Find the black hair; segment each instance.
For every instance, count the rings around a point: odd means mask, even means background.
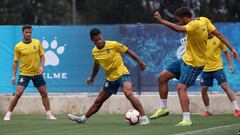
[[[22,32],[26,29],[32,29],[32,26],[28,24],[24,25],[22,28]]]
[[[177,17],[184,18],[182,17],[187,17],[191,18],[192,17],[192,13],[190,9],[186,7],[182,7],[178,8],[175,12],[175,16]]]
[[[94,35],[95,36],[96,36],[102,33],[101,32],[98,28],[94,28],[90,30],[90,36],[92,40]]]

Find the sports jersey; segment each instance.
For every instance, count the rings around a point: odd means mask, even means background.
[[[208,33],[207,28],[205,23],[199,19],[194,19],[196,20],[193,20],[186,25],[185,24],[186,31],[187,29],[186,36],[187,36],[186,51],[184,55],[182,57],[183,61],[188,65],[190,65],[194,67],[198,67],[203,66],[205,65],[206,53],[207,41],[208,37]]]
[[[211,71],[215,71],[223,68],[222,58],[221,55],[221,51],[225,52],[226,50],[227,52],[227,47],[216,37],[214,35],[214,37],[208,40],[207,45],[207,49],[206,54],[207,58],[206,59],[206,63],[204,69],[204,71],[208,71],[207,72]]]
[[[104,46],[101,50],[96,47],[93,48],[92,53],[93,57],[95,62],[101,65],[104,70],[106,74],[106,79],[109,81],[113,81],[119,79],[122,75],[127,74],[129,74],[129,72],[124,63],[120,54],[125,52],[129,49],[127,47],[120,43],[115,41],[105,41]]]
[[[18,43],[15,47],[14,52],[14,61],[16,61],[20,60],[20,75],[30,76],[37,75],[39,74],[40,64],[40,57],[44,55],[44,49],[43,49],[41,44],[39,40],[35,39],[32,39],[31,43],[25,44],[27,43],[22,42],[22,41]]]

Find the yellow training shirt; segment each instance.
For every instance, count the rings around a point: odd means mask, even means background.
[[[113,81],[118,79],[124,74],[129,74],[129,72],[127,68],[125,66],[122,59],[121,54],[121,53],[125,53],[128,49],[127,47],[122,44],[115,41],[105,41],[105,44],[103,48],[101,49],[99,49],[96,47],[93,48],[92,53],[93,57],[95,62],[101,65],[104,70],[106,74],[106,79],[110,81]]]
[[[201,19],[196,19],[194,20],[193,20],[186,25],[185,24],[186,31],[187,29],[186,36],[187,36],[186,51],[184,55],[182,57],[183,61],[188,65],[190,65],[194,67],[198,67],[203,66],[205,65],[206,53],[207,42],[208,36],[208,31],[205,22],[200,20]]]
[[[210,33],[216,29],[216,28],[211,22],[208,18],[204,17],[200,17],[199,19],[205,23],[208,31]]]
[[[40,57],[44,55],[44,49],[43,49],[41,44],[39,40],[35,39],[32,39],[32,42],[27,44],[22,42],[22,41],[18,43],[15,47],[14,52],[14,61],[18,61],[20,58],[20,75],[30,76],[37,75],[39,74],[40,62]]]
[[[225,52],[226,50],[227,52],[227,47],[216,37],[214,35],[214,37],[208,40],[207,45],[206,58],[207,56],[206,62],[206,66],[205,64],[204,71],[206,72],[215,71],[223,68],[222,58],[221,55],[221,51]]]

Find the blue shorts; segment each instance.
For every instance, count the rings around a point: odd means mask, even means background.
[[[128,82],[132,83],[131,78],[129,74],[124,74],[124,75],[119,78],[119,79],[114,81],[110,81],[106,80],[106,82],[104,84],[103,89],[106,93],[111,94],[116,94],[118,90],[118,89],[121,85],[121,88],[124,82]]]
[[[178,60],[174,62],[170,65],[168,66],[166,70],[167,70],[172,73],[176,76],[176,79],[178,79],[180,83],[190,86],[194,83],[198,76],[202,71],[204,67],[203,66],[199,67],[195,67],[185,64],[183,60],[182,59],[178,59]]]
[[[225,73],[223,69],[219,69],[219,70],[208,72],[204,72],[203,70],[201,77],[201,86],[209,86],[209,87],[213,86],[213,80],[216,79],[218,83],[219,86],[221,84],[228,81],[227,80]]]
[[[43,86],[47,85],[46,84],[46,83],[42,74],[40,75],[31,76],[19,75],[18,83],[16,84],[24,87],[27,87],[29,83],[29,82],[31,79],[34,85],[34,87],[38,87],[36,88]]]

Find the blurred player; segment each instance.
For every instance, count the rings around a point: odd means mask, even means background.
[[[100,90],[99,94],[95,101],[89,109],[86,114],[80,117],[70,114],[68,115],[70,119],[79,123],[85,123],[87,119],[97,112],[105,101],[113,94],[117,93],[119,87],[121,86],[125,95],[135,109],[139,111],[142,117],[142,119],[140,125],[146,125],[150,123],[139,100],[133,95],[132,90],[132,84],[130,75],[128,70],[124,64],[123,59],[122,61],[121,53],[125,53],[127,54],[135,60],[139,65],[141,70],[145,70],[146,66],[146,64],[141,61],[133,51],[132,51],[122,44],[115,41],[104,41],[100,30],[96,28],[93,28],[90,32],[90,36],[92,41],[95,45],[95,46],[92,51],[93,59],[94,57],[94,62],[93,71],[91,75],[87,80],[87,82],[89,85],[93,83],[94,79],[98,72],[100,65],[103,68],[106,74],[106,80],[105,82],[102,90]]]
[[[46,89],[46,83],[43,77],[44,67],[45,58],[44,57],[44,51],[39,40],[35,39],[32,39],[32,26],[28,25],[24,25],[22,28],[22,32],[24,39],[16,45],[15,49],[14,50],[14,60],[13,67],[11,83],[12,81],[13,85],[16,81],[16,74],[18,67],[18,62],[20,58],[20,74],[19,76],[15,94],[11,100],[10,103],[7,113],[5,115],[3,119],[7,121],[11,119],[12,112],[15,106],[16,106],[19,99],[28,85],[30,80],[32,80],[34,85],[38,90],[39,91],[42,98],[42,102],[44,106],[46,111],[47,119],[54,120],[56,119],[52,114],[50,110],[50,105],[49,100]]]
[[[215,79],[217,80],[219,85],[223,88],[227,95],[233,106],[233,110],[234,116],[240,116],[240,112],[239,107],[237,101],[233,92],[229,87],[227,81],[227,79],[225,73],[223,69],[222,57],[221,56],[221,51],[223,51],[227,59],[229,66],[229,68],[233,74],[234,70],[232,65],[231,58],[229,54],[225,45],[217,38],[211,34],[209,34],[208,37],[209,39],[207,43],[207,50],[206,55],[207,59],[206,60],[206,64],[203,70],[201,78],[202,97],[206,110],[203,114],[203,116],[208,116],[212,115],[212,111],[209,105],[209,100],[208,93],[207,93],[209,86],[210,88],[213,84],[213,80]]]
[[[191,86],[196,79],[199,74],[201,73],[206,62],[206,51],[208,36],[208,32],[214,34],[219,38],[229,47],[233,54],[234,58],[238,59],[238,55],[236,51],[230,44],[224,36],[216,30],[215,26],[211,23],[209,19],[205,17],[201,17],[193,20],[191,10],[185,7],[178,8],[175,13],[177,19],[184,26],[177,25],[168,21],[163,19],[158,11],[154,13],[154,18],[160,23],[170,28],[175,31],[180,32],[186,33],[187,38],[186,51],[182,58],[172,63],[167,69],[160,73],[158,77],[158,81],[160,100],[160,108],[149,118],[156,119],[162,116],[166,116],[170,113],[167,109],[168,84],[168,81],[173,78],[179,79],[179,83],[177,86],[177,90],[181,106],[183,113],[183,120],[175,126],[189,126],[193,124],[190,118],[189,107],[189,99],[187,93],[187,88]]]

